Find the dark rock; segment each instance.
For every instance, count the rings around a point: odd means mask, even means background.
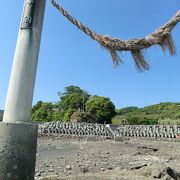
[[[41,173],[39,173],[35,176],[38,177],[42,176],[41,175]]]
[[[101,171],[105,171],[105,170],[102,166],[100,169]]]
[[[174,170],[169,167],[166,168],[166,173],[172,178],[175,180],[180,180],[180,173],[175,170]]]
[[[106,168],[108,169],[106,170],[112,170],[114,168],[110,166]]]
[[[81,170],[81,172],[85,173],[89,172],[89,169],[86,167],[82,167]]]
[[[152,171],[151,176],[154,178],[158,178],[159,180],[162,176],[162,175],[161,171],[160,171],[156,169]]]
[[[130,170],[134,170],[141,169],[143,167],[147,166],[147,164],[143,164],[141,165],[137,165],[133,167],[130,168]]]

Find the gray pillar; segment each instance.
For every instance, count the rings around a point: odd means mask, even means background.
[[[22,17],[22,21],[20,27],[16,48],[14,58],[12,70],[9,84],[6,102],[4,115],[3,122],[15,122],[17,121],[26,122],[30,121],[32,105],[32,101],[33,95],[37,63],[38,59],[39,51],[41,36],[43,21],[46,0],[25,0],[24,11]],[[36,2],[34,15],[29,22],[33,21],[32,28],[28,23],[29,14],[27,8],[32,6],[31,1]],[[24,22],[27,22],[27,26],[24,26]]]
[[[36,157],[37,133],[38,129],[36,124],[29,123],[31,116],[32,103],[34,86],[40,45],[41,35],[42,30],[45,7],[46,0],[25,0],[23,13],[16,47],[13,64],[9,85],[8,90],[3,121],[0,125],[0,180],[34,180],[35,165]]]

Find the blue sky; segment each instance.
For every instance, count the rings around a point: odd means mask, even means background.
[[[177,49],[177,56],[171,58],[168,53],[163,54],[159,47],[152,47],[144,52],[151,66],[151,70],[141,73],[136,70],[133,60],[128,52],[120,54],[125,63],[116,68],[113,67],[110,55],[105,50],[101,49],[97,43],[89,38],[63,17],[47,0],[40,54],[37,72],[33,104],[40,100],[53,102],[58,100],[57,91],[63,91],[65,86],[76,85],[87,91],[91,94],[109,97],[116,106],[116,108],[120,108],[128,106],[137,106],[141,107],[162,102],[180,102],[180,24],[178,24],[172,33],[176,43]],[[162,25],[174,15],[180,7],[180,0],[81,0],[61,0],[60,2],[64,8],[68,10],[71,14],[96,32],[118,38],[125,39],[142,37],[153,31]],[[10,74],[14,53],[23,5],[23,0],[0,0],[0,16],[1,20],[0,37],[0,109],[4,108],[5,101]]]

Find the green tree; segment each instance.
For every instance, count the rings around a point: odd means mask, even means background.
[[[32,113],[33,113],[39,109],[42,105],[43,102],[42,101],[38,101],[33,107],[32,109]]]
[[[63,118],[63,121],[67,122],[70,121],[70,118],[72,114],[77,110],[70,108],[66,110]]]
[[[4,112],[3,110],[0,110],[0,121],[2,121]]]
[[[44,121],[42,122],[52,121],[53,119],[53,104],[51,103],[45,103],[41,101],[40,101],[35,105],[34,105],[32,112],[32,120],[35,121]]]
[[[52,120],[55,121],[63,121],[64,116],[65,112],[60,110],[55,110],[54,112],[53,110],[52,116]]]
[[[60,100],[57,107],[58,109],[58,111],[64,112],[63,119],[63,121],[70,121],[70,118],[73,113],[77,111],[81,112],[85,111],[85,104],[87,100],[88,100],[90,96],[89,93],[81,89],[80,87],[76,86],[67,86],[66,88],[65,86],[65,91],[62,93],[58,92],[58,93]]]
[[[75,111],[84,111],[85,109],[85,104],[87,100],[88,100],[90,96],[89,93],[81,89],[80,87],[76,86],[68,86],[66,87],[65,88],[65,92],[63,93],[58,92],[58,93],[60,100],[59,105],[59,109],[62,109],[66,111],[66,110],[71,109],[75,109]]]
[[[97,96],[93,96],[93,97],[89,99],[86,103],[86,108],[87,112],[88,112],[93,115],[94,115],[97,123],[111,123],[111,119],[116,115],[115,107],[113,103],[111,102],[109,98],[105,97]]]
[[[78,123],[82,122],[91,123],[95,123],[96,121],[95,117],[93,116],[95,115],[93,115],[88,112],[81,112],[77,111],[75,112],[71,115],[70,120],[72,122],[78,122]]]

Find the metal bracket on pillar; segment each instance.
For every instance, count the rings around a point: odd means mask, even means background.
[[[31,29],[33,25],[34,12],[35,10],[36,0],[26,0],[25,2],[23,16],[22,15],[21,29]]]

